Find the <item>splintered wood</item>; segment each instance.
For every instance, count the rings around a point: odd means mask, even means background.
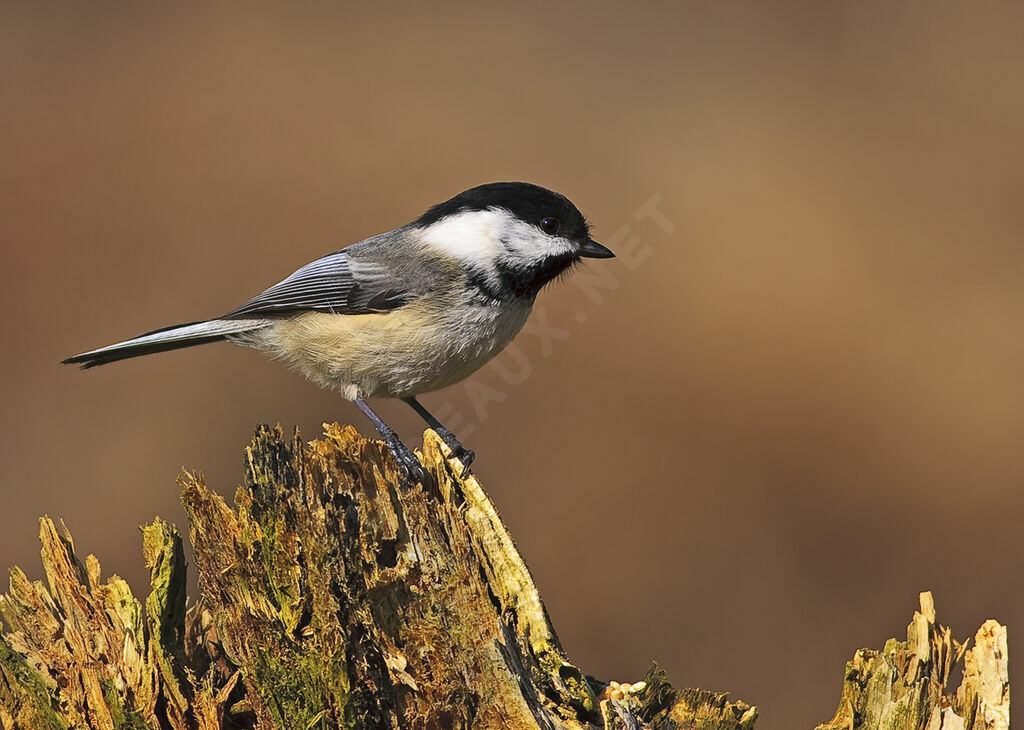
[[[876,728],[883,730],[902,728],[920,728],[924,730],[1009,730],[1009,692],[1007,638],[1006,628],[993,620],[986,621],[975,635],[973,647],[953,639],[949,628],[937,625],[932,593],[920,593],[920,606],[908,628],[906,643],[890,638],[882,651],[859,650],[847,665],[839,707],[832,721],[819,726],[817,730],[839,730],[849,728]],[[952,669],[958,664],[963,668],[963,677],[959,688],[948,687]]]
[[[527,568],[499,516],[474,476],[463,478],[437,435],[427,432],[422,456],[429,484],[406,488],[382,444],[360,437],[353,429],[330,425],[324,439],[307,444],[262,427],[246,451],[245,486],[238,489],[232,508],[192,473],[180,479],[202,595],[186,609],[183,545],[177,530],[158,519],[143,529],[143,556],[151,572],[151,592],[143,604],[116,575],[103,582],[97,558],[78,559],[68,530],[43,517],[40,532],[46,586],[12,568],[9,592],[0,598],[0,616],[6,624],[0,643],[0,725],[4,730],[153,728],[163,730],[363,728],[603,729],[678,728],[752,730],[758,710],[723,693],[674,689],[655,665],[635,683],[604,683],[586,675],[566,658]],[[839,711],[822,729],[1009,728],[1009,694],[1005,628],[990,620],[979,630],[972,648],[960,645],[935,620],[930,594],[922,594],[922,609],[911,624],[907,642],[890,641],[882,652],[859,651],[847,667]],[[964,667],[960,688],[947,690],[950,673],[959,661]]]

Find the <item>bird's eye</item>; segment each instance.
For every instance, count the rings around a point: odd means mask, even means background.
[[[541,229],[548,235],[552,235],[556,234],[560,226],[560,221],[556,218],[549,217],[543,219],[540,224]]]

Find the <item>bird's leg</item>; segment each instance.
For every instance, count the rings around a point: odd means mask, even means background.
[[[357,396],[353,399],[355,403],[369,419],[376,428],[397,462],[405,478],[413,485],[417,482],[424,483],[426,478],[426,473],[420,462],[414,453],[408,449],[400,439],[397,433],[384,422],[369,406],[362,398]]]
[[[470,465],[475,457],[475,453],[464,447],[450,430],[443,425],[414,397],[410,397],[402,399],[419,414],[424,420],[442,439],[452,451],[454,456],[463,463],[463,476],[468,475]]]

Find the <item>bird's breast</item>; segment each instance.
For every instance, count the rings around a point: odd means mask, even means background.
[[[325,386],[339,389],[348,397],[406,397],[447,387],[469,376],[509,344],[522,327],[532,309],[532,299],[499,305],[492,303],[457,304],[440,300],[417,301],[388,313],[353,315],[306,312],[276,323],[262,332],[256,347],[284,360],[311,379]]]

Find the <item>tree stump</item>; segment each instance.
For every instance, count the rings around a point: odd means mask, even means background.
[[[245,479],[232,508],[192,472],[180,479],[199,576],[200,598],[187,606],[185,565],[180,534],[159,518],[143,529],[143,549],[153,588],[143,605],[116,575],[103,582],[97,558],[78,559],[68,530],[43,517],[40,534],[47,586],[12,568],[9,592],[0,598],[0,616],[7,625],[0,641],[0,726],[7,729],[103,728],[308,730],[314,728],[623,728],[751,729],[758,713],[754,707],[705,690],[675,690],[655,665],[637,684],[606,683],[587,676],[565,656],[523,559],[475,477],[461,477],[461,466],[432,431],[426,434],[422,458],[429,475],[426,484],[406,487],[382,444],[359,436],[352,428],[329,425],[324,439],[307,444],[262,426],[245,453]],[[838,712],[821,730],[845,728],[1009,728],[1009,694],[1005,628],[990,620],[979,631],[970,651],[936,623],[930,594],[922,594],[922,608],[910,625],[907,642],[890,641],[882,652],[859,651],[847,668]],[[960,688],[946,691],[952,666],[966,663]]]

